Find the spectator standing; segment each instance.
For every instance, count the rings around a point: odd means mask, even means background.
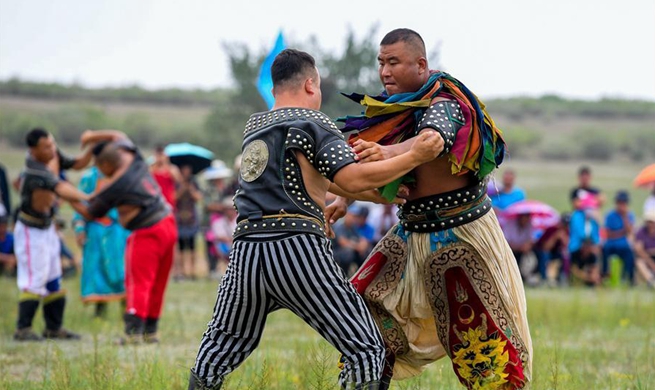
[[[5,210],[5,215],[10,217],[12,211],[10,201],[10,191],[9,182],[5,167],[0,163],[0,204]]]
[[[195,279],[196,267],[196,260],[195,241],[199,228],[199,221],[197,209],[197,204],[202,198],[202,194],[198,185],[194,178],[193,174],[192,167],[188,165],[181,166],[181,180],[178,184],[175,196],[176,200],[175,214],[178,231],[178,251],[177,255],[178,271],[174,277],[181,277]]]
[[[609,274],[609,261],[610,257],[616,255],[623,261],[623,278],[628,280],[629,284],[634,284],[634,254],[629,239],[633,232],[635,221],[635,216],[629,209],[629,194],[625,191],[620,191],[616,193],[615,202],[615,208],[606,215],[605,222],[605,226],[607,238],[603,246],[602,276],[606,278]]]
[[[106,216],[89,221],[85,220],[82,216],[76,213],[73,219],[73,225],[78,246],[82,249],[81,298],[83,303],[95,305],[95,317],[105,317],[108,302],[125,300],[125,265],[124,258],[126,243],[130,232],[122,227],[119,222],[118,210],[114,208]],[[78,188],[83,192],[90,195],[100,191],[109,181],[97,167],[93,166],[86,171],[80,181]]]
[[[590,167],[584,166],[580,168],[578,175],[578,186],[571,190],[570,198],[573,204],[574,209],[581,208],[596,211],[602,206],[605,200],[601,190],[591,185],[592,174]]]
[[[644,215],[644,226],[635,234],[635,239],[636,268],[646,281],[651,288],[655,288],[655,210],[651,210]]]
[[[209,274],[210,278],[217,280],[221,278],[222,274],[218,267],[219,263],[224,264],[226,269],[228,259],[227,255],[219,253],[215,244],[216,238],[212,229],[212,223],[218,219],[222,218],[227,208],[233,207],[231,200],[234,193],[229,192],[227,180],[233,176],[233,171],[226,167],[225,163],[219,160],[215,160],[210,168],[203,172],[202,177],[207,181],[207,186],[203,194],[203,212],[202,225],[206,247],[206,255],[208,262]],[[226,207],[226,199],[230,200],[230,205]]]
[[[181,180],[181,174],[178,167],[172,164],[168,156],[164,152],[164,147],[160,145],[155,148],[154,161],[150,166],[150,172],[153,177],[159,186],[166,202],[173,208],[175,208],[176,204],[175,194],[177,185]]]

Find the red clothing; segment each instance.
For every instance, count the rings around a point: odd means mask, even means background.
[[[175,220],[172,214],[171,214],[152,226],[135,230],[128,238],[125,256],[126,268],[125,280],[127,305],[125,310],[129,314],[133,314],[142,319],[156,319],[160,317],[163,304],[165,290],[167,285],[173,260],[174,248],[177,238],[177,229]]]
[[[175,194],[176,190],[176,183],[174,178],[170,170],[166,169],[158,169],[152,171],[152,175],[160,187],[163,195],[168,204],[174,209],[176,204]]]

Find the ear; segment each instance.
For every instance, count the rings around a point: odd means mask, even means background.
[[[426,72],[429,71],[428,67],[428,63],[426,58],[424,57],[420,57],[417,61],[418,66],[419,70],[418,71],[419,75],[421,75]]]
[[[315,93],[315,83],[313,79],[312,78],[308,78],[307,80],[306,78],[304,85],[304,89],[307,94],[312,95]]]

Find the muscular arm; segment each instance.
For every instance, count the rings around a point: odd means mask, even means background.
[[[334,183],[330,183],[328,191],[338,196],[338,197],[345,198],[349,200],[349,204],[353,202],[354,200],[367,201],[375,203],[384,204],[389,203],[386,199],[382,197],[378,191],[374,189],[361,192],[357,193],[352,193],[344,190]],[[397,197],[390,203],[401,204],[405,203],[405,200]]]
[[[58,182],[54,189],[56,194],[65,200],[71,202],[80,201],[84,201],[89,199],[89,195],[84,193],[80,191],[75,187],[71,184],[63,180]]]
[[[387,160],[373,162],[365,164],[350,164],[338,171],[334,177],[334,182],[342,189],[351,193],[358,193],[383,186],[401,177],[413,169],[417,166],[432,160],[443,150],[443,140],[436,132],[426,132],[419,135],[408,152]]]
[[[94,218],[89,211],[87,204],[83,202],[79,201],[72,201],[70,203],[74,210],[83,218],[88,221],[90,221],[94,219]]]
[[[128,138],[125,133],[118,130],[85,130],[80,137],[80,141],[83,147],[89,144],[103,142],[108,142],[115,141]]]
[[[416,137],[413,137],[398,144],[388,145],[381,145],[374,142],[365,141],[360,139],[354,142],[352,148],[356,155],[359,162],[369,162],[389,159],[407,152],[411,149]],[[420,133],[428,131],[435,131],[430,128],[425,128],[420,131]],[[440,133],[439,136],[441,138]]]
[[[77,170],[81,170],[87,167],[91,161],[92,157],[92,149],[93,148],[89,147],[84,151],[84,153],[80,155],[75,158],[75,162],[71,168],[72,169]]]

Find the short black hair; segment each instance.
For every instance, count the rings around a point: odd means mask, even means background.
[[[120,165],[120,161],[121,157],[119,151],[122,148],[115,142],[106,142],[106,143],[97,145],[94,149],[93,152],[95,156],[96,165],[106,163],[114,167],[118,167]]]
[[[50,133],[45,130],[41,128],[34,128],[27,133],[26,138],[26,142],[27,146],[31,148],[37,146],[40,139],[49,137]]]
[[[314,71],[316,67],[315,59],[309,54],[300,50],[290,49],[285,49],[276,56],[271,68],[271,74],[274,88],[281,87],[296,82],[300,81],[301,76],[305,76]]]
[[[98,156],[109,143],[109,141],[102,141],[95,145],[92,150],[92,155],[96,157]]]
[[[418,33],[413,30],[406,28],[398,28],[386,34],[380,43],[381,46],[390,45],[400,42],[404,42],[415,48],[422,56],[426,56],[425,44],[422,38]]]
[[[579,170],[578,174],[579,176],[585,174],[591,174],[591,170],[590,167],[586,166],[582,166]]]

